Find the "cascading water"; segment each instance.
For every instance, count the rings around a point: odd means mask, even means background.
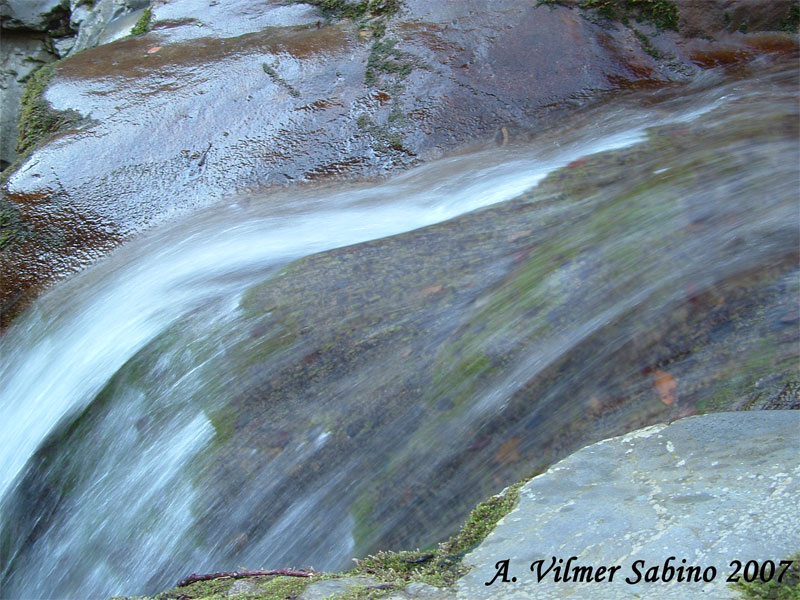
[[[389,541],[414,545],[435,542],[479,498],[526,473],[519,456],[535,452],[551,459],[580,442],[663,416],[674,400],[657,385],[657,409],[617,399],[625,386],[644,396],[655,371],[672,377],[683,368],[697,390],[706,384],[693,370],[723,344],[733,358],[712,366],[719,377],[754,350],[752,335],[720,333],[717,324],[670,368],[623,362],[620,356],[663,352],[674,343],[662,328],[684,310],[736,312],[742,323],[762,323],[736,302],[740,276],[751,286],[754,271],[774,271],[760,312],[780,311],[785,298],[796,294],[797,201],[796,76],[792,69],[770,68],[758,77],[731,79],[712,71],[685,88],[640,92],[574,116],[569,126],[544,133],[529,143],[443,159],[374,185],[310,187],[265,197],[244,197],[133,241],[112,256],[47,293],[0,338],[0,433],[2,597],[80,597],[156,592],[191,571],[287,566],[345,567],[353,555]],[[468,216],[463,228],[480,230],[449,257],[440,278],[403,301],[446,301],[418,319],[431,339],[405,334],[415,308],[392,304],[393,323],[372,306],[383,306],[380,290],[361,295],[323,262],[285,266],[301,257],[423,228],[493,204],[500,207]],[[326,307],[352,301],[340,338],[303,325],[292,310],[326,289]],[[584,168],[598,152],[615,158],[580,184],[557,178]],[[428,242],[432,257],[453,229],[432,230],[409,244],[411,255]],[[364,245],[388,273],[404,256]],[[407,375],[394,363],[413,362],[422,353],[430,376]],[[361,410],[373,394],[420,399]],[[459,500],[436,522],[429,508],[448,496]],[[482,261],[481,250],[500,240],[512,248]],[[367,331],[349,353],[338,345],[360,327]],[[798,354],[793,340],[771,359],[783,364]],[[416,533],[400,527],[404,519],[430,528]],[[562,431],[569,440],[559,444],[543,432]],[[583,426],[577,411],[604,419]],[[518,400],[532,388],[537,402]],[[398,267],[398,282],[415,275]]]

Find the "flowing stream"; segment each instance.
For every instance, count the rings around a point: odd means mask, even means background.
[[[528,142],[458,155],[432,162],[385,181],[347,185],[307,186],[265,195],[241,196],[133,240],[99,263],[49,291],[0,338],[0,507],[2,519],[0,588],[2,597],[76,598],[153,593],[189,573],[240,567],[311,566],[338,570],[387,532],[368,533],[358,521],[364,507],[345,490],[372,470],[388,472],[413,445],[434,437],[472,439],[471,450],[496,443],[474,435],[475,423],[506,407],[523,386],[608,326],[637,310],[636,330],[593,358],[599,364],[614,360],[614,352],[676,307],[677,297],[659,295],[663,289],[683,290],[778,264],[797,250],[797,138],[788,123],[797,122],[796,74],[792,68],[764,67],[761,74],[733,77],[711,70],[687,86],[631,92],[580,112]],[[211,376],[249,337],[248,295],[301,257],[416,230],[529,194],[560,168],[579,169],[587,157],[651,144],[656,129],[692,137],[701,126],[719,134],[700,137],[662,163],[648,155],[636,169],[622,163],[607,194],[648,196],[666,176],[680,168],[691,171],[690,189],[701,230],[684,249],[666,247],[665,255],[683,258],[654,279],[639,279],[644,259],[623,255],[630,245],[647,255],[678,230],[672,216],[624,209],[625,229],[605,241],[576,224],[577,246],[622,261],[604,275],[595,297],[573,296],[569,325],[527,331],[525,351],[516,347],[507,363],[487,369],[478,386],[460,393],[475,400],[445,422],[434,419],[414,429],[380,427],[358,447],[374,458],[350,455],[308,489],[287,484],[291,473],[334,442],[334,428],[316,420],[311,396],[295,416],[312,424],[301,437],[280,428],[267,434],[280,441],[247,455],[240,442],[235,490],[210,491],[212,481],[225,490],[213,452],[228,441],[218,418],[236,388],[229,379]],[[478,494],[509,484],[526,444],[498,442],[479,477]],[[575,260],[565,245],[555,252],[552,272],[535,275],[554,289],[592,264]],[[338,379],[331,398],[388,382],[386,364],[374,361],[355,380]],[[556,207],[562,223],[592,214],[596,196],[591,194]],[[782,299],[797,295],[797,275],[777,274],[783,295],[765,310],[780,311]],[[573,398],[582,385],[567,372],[547,394]],[[519,326],[525,294],[517,289],[509,301],[519,310],[495,331]],[[410,544],[430,544],[445,527],[397,539]],[[542,415],[553,407],[531,406],[524,422],[552,423]],[[420,421],[409,405],[393,416],[395,423]],[[410,488],[393,505],[406,507],[425,491]],[[797,346],[791,341],[779,358],[796,358]],[[592,437],[636,421],[619,419]],[[573,377],[583,383],[590,368],[587,361]],[[663,405],[672,405],[669,389],[658,389]],[[265,360],[258,372],[284,367]],[[616,378],[614,386],[633,381],[630,373]],[[545,229],[534,248],[547,248]],[[536,301],[554,314],[549,298]],[[387,524],[403,517],[383,512]],[[435,428],[427,439],[414,432]],[[487,347],[497,343],[496,337],[479,342]],[[511,430],[502,440],[520,440]],[[464,499],[465,507],[481,497]]]

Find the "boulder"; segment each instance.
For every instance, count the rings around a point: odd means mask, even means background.
[[[78,32],[67,52],[71,55],[92,47],[120,39],[130,34],[132,29],[141,17],[149,4],[149,0],[98,0],[90,6],[80,0],[71,0],[71,25]],[[66,52],[60,56],[67,56]]]
[[[760,411],[744,413],[724,413],[686,418],[667,425],[656,425],[588,446],[560,462],[522,487],[519,504],[465,560],[473,569],[456,585],[457,599],[486,598],[575,599],[599,596],[608,599],[643,597],[668,599],[735,598],[739,596],[727,580],[740,561],[739,578],[743,577],[742,566],[750,561],[779,563],[800,549],[800,521],[796,497],[800,494],[800,460],[796,449],[800,434],[800,411]],[[597,567],[621,566],[612,579],[577,582],[573,570],[571,580],[554,581],[555,568],[539,582],[530,564],[543,559],[545,570],[553,560],[564,569],[571,556],[576,556],[571,566]],[[707,579],[679,581],[678,567],[700,566]],[[500,578],[487,588],[497,572],[496,562],[510,558],[508,574],[518,581],[502,583]],[[644,573],[653,567],[658,567],[662,581],[644,581]],[[670,568],[677,569],[670,581],[665,581]],[[717,575],[709,580],[713,566]]]
[[[62,27],[69,22],[69,0],[3,0],[0,4],[0,26],[4,29],[19,29],[45,32]]]

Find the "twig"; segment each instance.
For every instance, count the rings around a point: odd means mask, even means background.
[[[177,587],[183,587],[199,581],[204,581],[222,578],[230,578],[234,579],[248,577],[277,575],[297,577],[310,577],[314,576],[314,572],[302,570],[281,569],[275,570],[240,571],[226,572],[219,572],[201,575],[193,574],[181,580],[177,583]]]

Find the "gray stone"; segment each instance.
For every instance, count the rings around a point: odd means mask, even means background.
[[[234,597],[247,594],[257,593],[259,590],[258,584],[254,581],[246,579],[240,579],[235,581],[227,590],[227,597]]]
[[[53,40],[53,48],[56,55],[60,58],[67,56],[74,46],[76,39],[75,37],[66,37]]]
[[[83,50],[117,40],[129,35],[132,28],[136,23],[147,4],[139,0],[98,0],[90,10],[86,5],[75,6],[71,18],[72,26],[78,29],[76,42],[69,53],[73,55]]]
[[[411,583],[404,589],[412,598],[425,598],[434,596],[440,589],[424,583]]]
[[[46,31],[51,25],[54,18],[58,19],[58,13],[66,14],[68,10],[68,3],[64,0],[1,0],[0,5],[0,17],[3,29],[26,29],[38,31]]]
[[[760,411],[716,414],[687,418],[668,425],[657,425],[591,445],[560,462],[522,487],[519,505],[503,519],[481,545],[464,559],[475,568],[456,585],[457,598],[657,598],[661,599],[730,598],[737,596],[726,581],[732,560],[780,561],[800,549],[800,509],[796,500],[800,494],[800,411]],[[536,560],[568,559],[577,555],[579,566],[622,566],[611,581],[581,583],[553,581],[553,571],[539,584],[529,566]],[[635,580],[634,561],[646,561],[640,571],[663,564],[670,556],[674,567],[691,565],[716,568],[716,577],[711,582],[626,583],[625,578]],[[509,577],[517,577],[517,583],[501,583],[499,578],[490,588],[484,585],[497,574],[496,562],[510,558]]]
[[[378,581],[369,577],[348,577],[348,578],[325,580],[310,584],[301,594],[297,600],[322,600],[338,594],[344,594],[350,589],[357,586],[375,586],[380,585]]]
[[[455,593],[453,589],[449,589],[439,588],[422,583],[412,583],[405,588],[391,594],[384,599],[387,600],[424,600],[428,599],[447,600],[455,600]]]

